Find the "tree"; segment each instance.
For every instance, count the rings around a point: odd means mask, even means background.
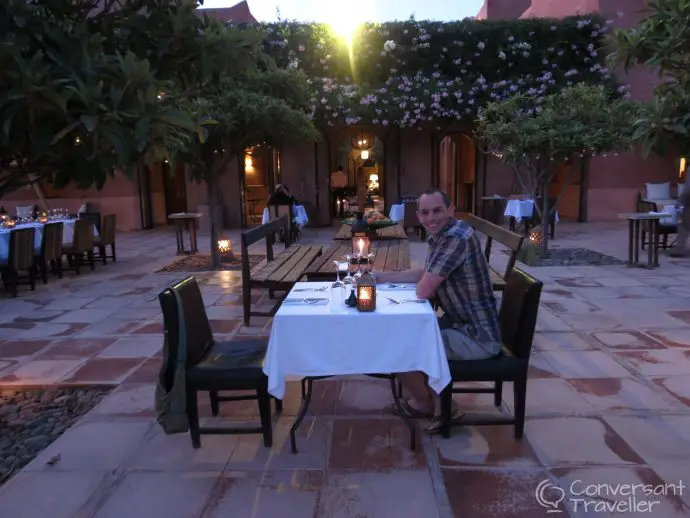
[[[631,123],[636,117],[637,105],[610,92],[605,87],[579,84],[542,98],[521,94],[500,102],[490,103],[480,116],[476,133],[488,145],[488,150],[513,167],[525,193],[535,199],[539,193],[543,205],[535,207],[543,223],[548,222],[568,186],[570,179],[564,183],[553,207],[549,203],[549,187],[557,172],[558,166],[565,163],[570,165],[571,176],[577,166],[586,167],[589,157],[602,153],[627,149],[632,145]],[[542,228],[542,255],[548,255],[548,225],[544,224]]]
[[[672,146],[686,156],[690,153],[690,35],[687,22],[690,17],[690,0],[648,0],[647,16],[636,27],[615,30],[611,37],[614,50],[610,57],[612,66],[621,65],[627,70],[639,65],[657,69],[661,82],[655,89],[653,101],[643,106],[638,118],[634,122],[634,138],[639,140],[645,153],[656,152],[663,155]]]
[[[7,0],[0,5],[0,95],[0,196],[17,188],[48,177],[61,186],[74,179],[80,188],[95,184],[99,189],[117,169],[129,172],[137,163],[149,164],[168,158],[171,150],[183,148],[192,138],[200,125],[188,113],[178,109],[176,97],[162,97],[161,92],[175,89],[170,81],[157,75],[146,55],[142,57],[122,46],[113,45],[117,31],[98,32],[108,25],[104,22],[112,15],[110,3],[98,14],[94,14],[91,2],[80,2]],[[123,1],[126,6],[136,3]]]
[[[179,157],[190,166],[193,177],[206,183],[211,225],[210,230],[211,247],[214,267],[220,266],[220,258],[217,248],[217,241],[220,219],[217,213],[218,193],[218,179],[232,159],[241,159],[246,148],[262,144],[274,146],[296,142],[314,141],[319,136],[308,114],[311,107],[309,89],[306,77],[297,70],[277,69],[269,66],[263,70],[247,70],[243,75],[226,76],[218,83],[209,83],[200,97],[191,100],[191,110],[203,117],[213,120],[213,124],[207,126],[205,139],[198,141]]]

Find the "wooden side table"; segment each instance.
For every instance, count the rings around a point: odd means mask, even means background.
[[[168,215],[168,218],[175,221],[176,229],[177,253],[178,255],[185,254],[194,254],[198,252],[197,237],[197,224],[202,215],[201,213],[175,213]],[[186,252],[184,245],[184,229],[186,226],[189,234],[190,252]]]
[[[640,266],[650,268],[659,267],[659,220],[668,215],[662,214],[636,213],[618,214],[618,217],[628,221],[629,225],[628,266]],[[647,252],[647,265],[639,264],[639,255],[641,235],[641,223],[644,223],[648,228],[646,229],[649,234],[649,244]]]

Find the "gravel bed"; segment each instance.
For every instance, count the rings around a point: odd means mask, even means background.
[[[0,485],[7,481],[12,475],[20,470],[87,412],[103,399],[111,389],[107,387],[79,388],[20,390],[0,390]],[[60,459],[50,459],[58,463]]]
[[[585,248],[554,248],[549,250],[549,255],[545,258],[541,257],[537,248],[533,259],[528,265],[538,267],[563,266],[601,266],[624,265],[626,261]],[[507,250],[503,253],[509,253]]]

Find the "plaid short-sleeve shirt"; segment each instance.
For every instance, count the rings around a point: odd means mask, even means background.
[[[466,326],[477,341],[500,342],[500,330],[495,298],[488,265],[481,249],[481,243],[473,228],[464,221],[452,219],[444,230],[439,235],[428,238],[429,247],[425,265],[425,272],[440,275],[445,279],[440,285],[436,293],[442,309],[453,321]]]

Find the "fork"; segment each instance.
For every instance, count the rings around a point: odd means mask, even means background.
[[[392,303],[396,304],[409,303],[425,303],[428,301],[425,299],[402,299],[398,300],[390,297],[384,297]]]

